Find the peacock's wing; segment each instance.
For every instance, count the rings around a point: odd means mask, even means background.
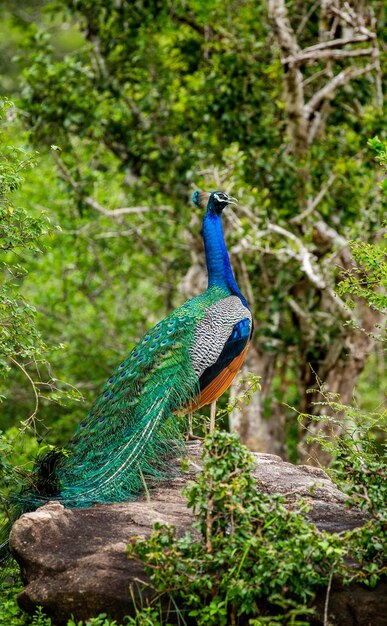
[[[252,319],[250,310],[244,306],[239,297],[232,295],[221,299],[211,305],[207,310],[205,315],[196,328],[190,351],[193,367],[199,378],[203,375],[206,370],[216,364],[221,365],[222,361],[236,356],[246,345],[252,329]]]
[[[199,379],[199,385],[201,393],[216,379],[234,362],[245,352],[250,340],[252,329],[252,325],[251,320],[244,317],[241,321],[234,325],[233,329],[223,348],[215,362],[204,370]]]
[[[196,331],[192,349],[194,367],[199,378],[200,396],[194,406],[196,408],[212,402],[218,398],[229,386],[243,362],[251,336],[253,327],[251,312],[241,301],[237,296],[228,296],[215,303],[209,308],[205,317],[199,325]]]

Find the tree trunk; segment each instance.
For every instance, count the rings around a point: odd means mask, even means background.
[[[246,359],[239,376],[233,381],[230,391],[230,403],[243,394],[244,386],[241,380],[251,372],[261,377],[262,389],[253,395],[248,405],[233,410],[229,419],[230,431],[239,433],[242,442],[255,452],[263,452],[285,456],[284,443],[281,433],[283,428],[284,413],[276,408],[275,414],[271,413],[269,417],[264,416],[264,403],[269,394],[276,363],[276,355],[264,354],[257,349],[256,345],[252,344],[247,354]]]
[[[302,412],[306,414],[319,416],[332,415],[332,408],[328,405],[322,405],[318,402],[325,399],[322,394],[344,405],[349,405],[353,403],[353,394],[356,383],[365,366],[367,360],[375,345],[374,330],[381,318],[381,314],[369,307],[365,302],[357,301],[357,311],[361,314],[360,327],[350,329],[347,335],[338,341],[338,346],[332,346],[325,359],[314,373],[307,362],[304,367],[304,404]],[[307,430],[301,436],[298,449],[300,461],[315,464],[328,465],[331,459],[329,455],[323,451],[317,442],[307,443],[307,438],[315,435],[320,431],[325,435],[340,435],[343,431],[343,427],[323,421],[313,421],[306,418],[303,423]],[[315,389],[316,393],[308,393],[308,389]],[[320,385],[322,393],[318,394]]]

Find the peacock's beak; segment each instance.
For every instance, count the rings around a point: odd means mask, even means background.
[[[229,196],[228,195],[227,204],[237,205],[238,204],[238,200],[236,198]]]

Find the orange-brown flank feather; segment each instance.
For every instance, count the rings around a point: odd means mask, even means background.
[[[249,342],[242,352],[223,370],[218,375],[208,386],[203,389],[199,397],[198,401],[190,406],[190,410],[194,411],[217,400],[228,388],[231,384],[238,371],[242,365],[249,346]]]

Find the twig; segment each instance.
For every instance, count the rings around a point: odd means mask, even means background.
[[[335,180],[337,175],[331,173],[330,177],[324,184],[321,188],[317,195],[312,200],[308,201],[308,206],[306,210],[299,214],[289,220],[289,223],[298,223],[306,217],[315,211],[315,210]]]
[[[308,78],[304,79],[302,83],[303,87],[305,87],[317,79],[322,77],[323,76],[327,75],[331,76],[332,74],[329,69],[326,67],[320,71],[314,73],[310,76]]]
[[[304,107],[304,112],[306,117],[309,118],[319,105],[323,99],[331,98],[338,87],[347,84],[351,79],[356,78],[373,70],[376,69],[376,63],[372,63],[362,68],[349,67],[338,74],[321,89],[317,92],[314,95]]]
[[[95,200],[89,196],[83,196],[81,185],[72,176],[70,172],[59,156],[56,151],[52,151],[52,155],[63,177],[83,201],[86,204],[105,216],[111,218],[116,218],[123,215],[132,214],[142,214],[153,210],[162,211],[173,212],[173,208],[169,205],[162,205],[154,208],[145,206],[138,206],[126,207],[110,210],[104,207]]]
[[[288,297],[287,298],[287,302],[292,310],[293,310],[300,319],[309,320],[309,316],[291,296],[290,296]]]
[[[83,197],[83,201],[89,206],[93,208],[105,216],[110,218],[114,218],[118,217],[122,215],[131,214],[140,214],[148,212],[153,210],[160,211],[166,211],[172,213],[174,209],[169,205],[161,205],[154,208],[153,207],[143,206],[123,207],[121,208],[109,210],[105,208],[101,205],[95,200],[89,196],[85,196],[87,197]]]
[[[269,224],[268,227],[271,231],[281,234],[295,243],[298,249],[298,254],[291,253],[291,255],[298,259],[301,263],[301,267],[310,280],[317,288],[322,289],[326,288],[325,280],[317,272],[313,267],[311,258],[312,256],[308,250],[297,236],[283,228],[275,224]]]
[[[300,23],[296,31],[297,36],[301,34],[305,26],[308,22],[310,18],[317,9],[319,7],[320,1],[321,0],[316,0],[316,1],[311,7],[307,13],[305,14]]]
[[[34,430],[35,430],[35,418],[37,414],[39,406],[39,397],[36,389],[36,385],[24,367],[10,355],[8,355],[9,360],[15,365],[20,368],[23,373],[29,381],[32,387],[34,393],[35,399],[35,408],[32,414],[26,420],[22,422],[24,429],[31,428],[31,423]]]
[[[330,574],[327,590],[326,595],[324,607],[324,619],[323,626],[329,626],[328,617],[328,610],[330,594],[333,576],[334,566],[336,564],[333,564]]]
[[[312,46],[307,47],[302,50],[303,53],[314,52],[312,51],[323,50],[329,48],[333,48],[350,44],[362,42],[367,41],[370,39],[375,39],[376,35],[372,32],[369,32],[369,34],[358,35],[354,36],[350,36],[346,38],[341,38],[335,39],[328,41],[321,42]]]
[[[331,4],[329,8],[331,12],[341,18],[344,22],[353,27],[357,31],[372,38],[373,33],[370,31],[363,25],[356,23],[355,19],[356,15],[352,15],[348,12],[342,10],[332,4]]]
[[[324,59],[340,59],[364,56],[375,56],[374,47],[370,48],[362,48],[354,50],[336,50],[318,48],[317,50],[311,50],[307,51],[307,49],[294,56],[290,56],[282,60],[283,65],[298,65],[308,61],[316,60],[320,61]],[[317,44],[318,46],[322,46],[322,44]]]

